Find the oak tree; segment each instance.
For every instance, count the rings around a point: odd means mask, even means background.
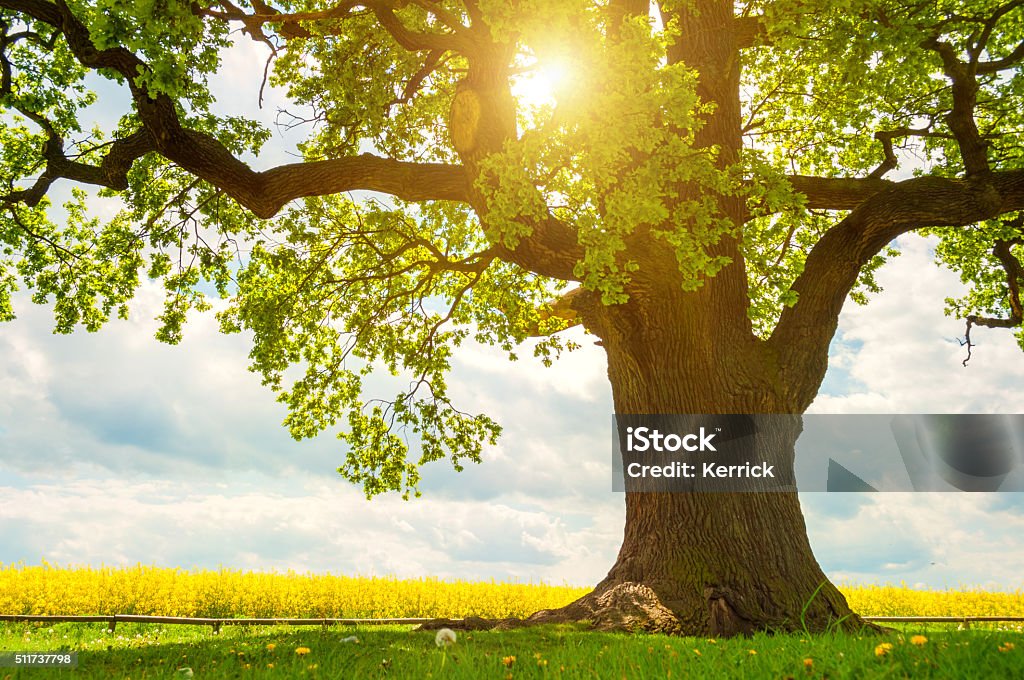
[[[175,343],[189,310],[206,308],[210,283],[231,302],[220,318],[225,331],[251,331],[253,367],[288,407],[287,425],[298,438],[340,425],[347,444],[341,472],[371,494],[416,491],[419,466],[446,457],[458,468],[497,438],[498,424],[450,402],[444,379],[458,344],[469,338],[514,352],[525,342],[546,362],[572,346],[558,333],[579,324],[603,346],[617,413],[803,413],[820,387],[841,308],[878,290],[872,275],[902,234],[915,231],[938,236],[937,259],[961,273],[971,292],[948,305],[967,327],[1011,328],[1022,341],[1024,126],[1024,0],[0,0],[0,314],[11,319],[10,293],[20,284],[54,305],[57,331],[99,328],[113,313],[124,315],[142,276],[163,279],[167,294],[159,337]],[[713,635],[859,624],[812,555],[796,493],[629,493],[619,558],[591,595],[533,621],[584,619],[603,625]],[[218,115],[207,79],[243,40],[266,45],[266,76],[295,102],[289,121],[305,135],[295,162],[269,167],[260,158],[271,131],[250,119]],[[386,401],[364,393],[362,380],[375,369],[410,377],[409,387]],[[569,77],[546,98],[521,94],[538,73],[559,64]],[[779,465],[791,465],[796,428],[773,434],[770,453]],[[120,107],[116,127],[89,127],[95,106]]]

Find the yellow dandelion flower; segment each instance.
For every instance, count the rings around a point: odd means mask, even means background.
[[[273,669],[275,666],[275,664],[273,663],[268,663],[267,666],[268,669]]]
[[[502,659],[503,666],[510,667],[516,662],[516,656],[507,656]]]
[[[692,651],[698,656],[702,656],[702,655],[698,648],[697,650],[696,648]]]
[[[805,668],[810,669],[812,668],[814,663],[812,658],[807,658],[803,659],[803,664]]]
[[[887,643],[882,643],[875,647],[875,655],[879,657],[885,656],[890,653],[893,648],[893,644],[886,642]]]
[[[272,652],[276,648],[276,644],[274,643],[268,643],[266,646],[266,650]]]
[[[757,653],[757,651],[753,649],[748,650],[748,652],[749,655],[756,655]]]
[[[303,656],[309,654],[311,650],[307,647],[300,647],[296,648],[295,653],[301,656]]]
[[[915,635],[910,638],[910,643],[916,646],[924,646],[928,642],[928,638],[922,635]]]
[[[1010,651],[1014,649],[1015,647],[1014,643],[1010,642],[1006,642],[1005,644],[998,646],[998,651],[1005,653]]]

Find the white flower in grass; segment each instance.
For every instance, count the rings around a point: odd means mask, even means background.
[[[435,644],[439,647],[448,647],[456,642],[456,635],[454,631],[448,628],[442,628],[437,631],[435,638]]]
[[[177,678],[192,678],[194,674],[193,669],[189,667],[182,668],[177,668]]]

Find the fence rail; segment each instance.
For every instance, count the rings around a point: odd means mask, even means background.
[[[407,625],[428,623],[437,620],[433,618],[395,618],[381,619],[359,618],[201,618],[116,614],[112,615],[0,615],[0,621],[15,622],[80,622],[107,623],[110,630],[114,630],[118,623],[155,623],[173,625],[210,625],[217,631],[224,625],[288,625],[292,626],[315,625],[325,626],[340,625],[359,626],[382,625]],[[863,616],[863,620],[878,623],[955,623],[970,627],[970,623],[995,622],[1024,622],[1024,616],[921,616]]]
[[[974,616],[954,617],[946,616],[924,617],[892,616],[866,616],[861,618],[866,621],[878,623],[956,623],[961,624],[968,629],[972,623],[989,622],[1024,622],[1024,616]]]
[[[70,622],[82,622],[107,623],[110,630],[114,630],[118,623],[155,623],[173,625],[208,625],[213,627],[215,631],[224,625],[289,625],[293,626],[312,625],[330,626],[335,625],[386,625],[419,624],[431,622],[434,618],[403,618],[381,619],[349,618],[202,618],[116,614],[107,615],[0,615],[0,621],[17,622],[47,622],[51,623]]]

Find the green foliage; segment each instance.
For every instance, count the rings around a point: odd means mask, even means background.
[[[486,415],[461,413],[448,399],[446,377],[454,348],[471,335],[480,342],[500,345],[511,353],[537,325],[548,331],[558,327],[539,319],[537,309],[553,291],[545,281],[494,259],[477,225],[464,206],[439,202],[418,207],[367,202],[359,205],[341,196],[308,199],[290,209],[277,225],[277,242],[258,242],[251,251],[249,263],[239,274],[236,302],[220,317],[225,331],[253,331],[252,365],[289,408],[286,424],[296,438],[310,437],[344,419],[348,454],[340,473],[363,486],[368,496],[393,489],[407,495],[416,490],[421,465],[447,456],[458,470],[465,460],[479,462],[483,444],[494,442],[500,428]],[[383,369],[406,384],[391,400],[366,403],[363,377]],[[565,348],[556,336],[540,344],[537,351],[545,358]],[[286,387],[284,374],[292,366],[303,367],[303,376]],[[415,442],[420,451],[419,459],[409,460],[409,444]]]
[[[847,213],[813,209],[786,176],[867,177],[895,154],[899,173],[961,177],[966,169],[946,119],[953,105],[951,82],[929,41],[940,40],[961,58],[994,61],[1011,56],[1024,39],[1024,8],[1014,8],[985,28],[999,0],[948,0],[912,4],[893,0],[755,0],[735,6],[738,16],[761,17],[764,33],[739,54],[741,116],[732,147],[699,141],[717,107],[697,94],[711,89],[692,66],[668,59],[671,46],[691,39],[673,10],[693,10],[695,2],[663,2],[660,22],[641,15],[618,23],[607,3],[593,0],[479,0],[471,9],[458,0],[351,6],[304,0],[271,3],[283,12],[314,13],[297,22],[241,23],[232,12],[262,12],[263,2],[215,3],[178,0],[68,0],[97,50],[127,50],[144,64],[130,80],[139,101],[169,96],[184,127],[214,138],[239,159],[257,155],[271,133],[253,120],[218,115],[207,82],[236,38],[274,46],[270,83],[282,87],[295,106],[280,119],[305,135],[298,147],[304,161],[355,157],[366,151],[404,162],[467,163],[479,215],[463,204],[333,196],[293,201],[276,220],[258,220],[221,190],[153,152],[133,161],[126,186],[52,200],[43,196],[50,164],[57,157],[97,169],[113,143],[143,130],[139,113],[130,107],[113,130],[90,129],[96,79],[126,80],[110,69],[88,74],[52,27],[11,10],[0,10],[4,75],[0,104],[0,320],[14,318],[10,295],[21,284],[37,302],[53,302],[58,332],[98,328],[114,314],[123,316],[144,272],[167,289],[158,338],[178,343],[189,313],[210,308],[209,294],[232,299],[221,319],[224,330],[253,332],[252,366],[288,408],[287,426],[300,439],[339,426],[348,451],[341,472],[371,495],[387,491],[415,493],[421,464],[447,457],[456,466],[478,460],[499,429],[486,415],[462,413],[449,399],[446,382],[454,351],[467,338],[501,347],[512,359],[531,336],[533,353],[547,364],[572,345],[555,334],[567,323],[552,314],[552,303],[571,283],[546,279],[497,256],[517,249],[544,220],[557,220],[575,234],[581,252],[570,277],[609,305],[626,304],[639,277],[666,277],[683,291],[695,291],[741,266],[746,273],[748,315],[758,336],[769,336],[783,310],[801,304],[793,287],[812,249]],[[528,80],[536,70],[559,61],[572,75],[546,102],[519,101],[515,134],[498,154],[461,160],[446,127],[455,87],[481,77],[495,91]],[[1019,239],[1021,229],[995,219],[971,227],[940,230],[937,257],[973,287],[966,297],[948,303],[951,313],[1004,316],[1010,311],[1006,273],[991,251],[994,239]],[[978,75],[976,121],[995,171],[1020,167],[1024,121],[1024,78],[1017,67]],[[874,274],[896,251],[889,246],[864,266],[850,296],[860,304],[879,289]],[[373,401],[366,376],[384,371],[403,385],[384,401]],[[750,220],[727,219],[722,204],[744,202]],[[986,30],[990,32],[984,51],[971,50]]]
[[[707,253],[725,235],[737,233],[737,226],[719,217],[711,191],[733,192],[728,174],[715,170],[715,149],[694,149],[693,136],[708,109],[700,105],[696,92],[696,74],[682,64],[663,64],[665,51],[673,33],[653,33],[641,17],[622,25],[617,42],[602,42],[600,15],[596,13],[569,25],[556,13],[552,21],[572,32],[574,79],[571,92],[564,93],[556,110],[536,112],[519,141],[487,159],[477,186],[488,192],[488,222],[497,232],[491,236],[511,246],[530,233],[521,216],[540,216],[550,208],[555,216],[573,225],[586,252],[575,271],[584,288],[600,292],[605,304],[619,304],[629,299],[624,289],[640,265],[626,255],[629,236],[648,229],[677,253],[683,289],[696,290],[704,276],[713,276],[728,260]],[[698,183],[709,192],[700,198],[681,200],[680,190],[687,183]],[[536,24],[528,23],[523,29],[541,30]]]
[[[197,285],[212,280],[222,295],[228,294],[233,241],[252,232],[253,219],[220,192],[152,153],[135,162],[128,174],[128,191],[101,190],[91,195],[77,188],[61,210],[53,209],[46,197],[36,205],[5,201],[0,210],[0,238],[5,245],[0,265],[0,316],[13,318],[9,295],[16,289],[15,269],[37,303],[54,302],[56,332],[69,333],[78,325],[95,332],[115,312],[127,317],[127,304],[139,284],[139,271],[146,266],[151,277],[163,277],[169,294],[159,339],[177,343],[187,310],[209,306]],[[81,163],[100,164],[109,144],[103,129],[82,130],[97,96],[88,89],[90,76],[74,57],[64,41],[53,37],[53,29],[5,11],[0,15],[9,34],[26,33],[31,37],[11,43],[4,55],[11,73],[10,87],[0,97],[0,195],[30,188],[47,164],[39,151],[56,143],[66,157]],[[99,49],[125,47],[144,57],[150,69],[139,74],[138,82],[154,93],[173,94],[182,110],[184,125],[213,135],[235,153],[256,152],[270,133],[254,122],[240,118],[219,118],[207,111],[212,102],[205,79],[218,68],[228,32],[224,25],[199,20],[191,3],[158,0],[110,1],[97,3],[69,3]],[[140,129],[137,118],[129,114],[110,135],[123,139]],[[98,198],[110,216],[106,221],[91,215]]]
[[[936,249],[936,261],[960,273],[961,280],[970,287],[967,294],[959,298],[946,298],[946,313],[963,319],[970,315],[1000,318],[1008,318],[1013,314],[1010,305],[1008,275],[994,251],[993,244],[997,239],[1010,242],[1024,238],[1020,224],[1021,217],[1019,213],[994,220],[989,220],[965,229],[938,229],[927,232],[940,236],[940,241]],[[1009,250],[1019,261],[1024,261],[1024,246],[1016,245]],[[1015,333],[1019,343],[1024,350],[1024,328],[1018,328]],[[1018,287],[1024,283],[1018,280]]]
[[[932,36],[952,45],[954,52],[965,59],[986,18],[1004,3],[946,0],[928,5],[874,0],[835,0],[810,7],[801,0],[751,4],[751,10],[764,12],[768,29],[764,47],[745,51],[744,86],[752,95],[744,101],[748,137],[764,155],[765,166],[798,174],[832,177],[866,175],[884,160],[884,146],[872,133],[906,128],[920,131],[920,135],[896,137],[894,145],[903,173],[959,176],[964,170],[959,150],[943,119],[952,106],[951,86],[938,55],[920,44]],[[765,224],[762,219],[746,224],[744,245],[751,285],[751,316],[762,335],[769,332],[781,309],[785,292],[802,270],[803,259],[837,215],[802,212],[797,209],[782,212]],[[980,74],[976,122],[989,143],[993,169],[1020,168],[1021,152],[1020,135],[1024,105],[1024,83],[1019,67],[1000,73]],[[1000,277],[974,278],[979,268],[967,264],[978,255],[949,255],[965,246],[963,229],[941,230],[940,261],[960,271],[964,281],[975,287],[978,301],[1001,295],[989,282]],[[1024,39],[1024,16],[1018,10],[998,21],[982,57],[993,61],[1006,56]],[[867,293],[878,292],[873,273],[897,250],[891,246],[865,266],[850,297],[863,305]],[[969,305],[951,305],[951,311],[983,308]],[[980,244],[993,233],[982,226]]]
[[[182,339],[182,328],[190,310],[205,311],[211,309],[202,286],[210,283],[220,297],[228,297],[233,290],[233,279],[242,257],[242,245],[259,234],[263,225],[222,192],[155,154],[149,154],[134,164],[128,174],[129,187],[126,192],[100,191],[101,196],[120,199],[125,205],[116,218],[138,226],[135,236],[138,248],[146,250],[149,278],[163,280],[166,293],[164,310],[156,338],[174,345]],[[186,119],[191,127],[211,134],[234,153],[257,152],[270,134],[267,130],[254,122],[234,117],[220,119],[208,113]],[[125,136],[138,129],[138,123],[130,116],[121,121],[119,136]]]
[[[136,82],[150,91],[187,99],[196,109],[205,110],[212,102],[206,84],[206,76],[215,72],[220,64],[220,51],[229,46],[228,27],[224,23],[203,21],[195,12],[195,3],[183,0],[73,0],[67,4],[87,27],[91,38],[98,49],[123,47],[144,59],[148,67],[137,75]]]
[[[415,157],[420,160],[456,161],[452,150],[440,142],[445,136],[443,125],[456,75],[450,68],[438,69],[426,76],[418,88],[406,89],[425,62],[424,54],[402,49],[377,23],[371,12],[338,24],[310,22],[306,27],[313,35],[293,40],[275,61],[270,83],[286,89],[290,99],[310,112],[310,116],[302,115],[301,120],[309,122],[310,135],[300,148],[309,159],[334,158],[357,153],[369,145],[387,155],[398,158]],[[398,14],[410,30],[431,31],[427,13],[418,7],[407,7]],[[465,68],[464,59],[447,57],[451,67]],[[416,100],[414,106],[403,105],[412,99]]]
[[[132,243],[130,224],[122,220],[113,220],[101,229],[99,219],[86,217],[85,192],[75,189],[72,200],[64,205],[67,215],[63,226],[48,219],[45,202],[34,208],[15,206],[0,218],[0,238],[3,242],[5,256],[18,251],[21,257],[14,265],[17,274],[32,292],[32,301],[41,304],[53,299],[57,333],[70,333],[78,323],[93,332],[108,320],[115,307],[122,318],[128,313],[126,305],[138,284],[138,270],[142,260]],[[16,288],[16,279],[10,273],[10,264],[4,262],[3,291],[0,295],[0,310],[8,321],[14,316],[9,296]]]

